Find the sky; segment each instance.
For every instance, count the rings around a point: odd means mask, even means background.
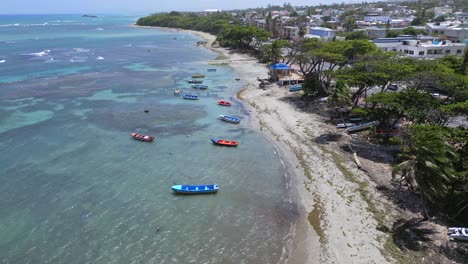
[[[291,0],[287,1],[283,0],[279,1],[275,0],[203,0],[0,0],[0,14],[83,14],[81,13],[98,14],[110,13],[119,14],[147,14],[159,12],[176,11],[199,11],[205,9],[220,9],[224,10],[233,9],[240,9],[260,7],[265,7],[269,4],[274,5],[283,5],[283,3],[288,2],[295,6],[310,6],[314,5],[346,2],[346,3],[355,2],[361,2],[356,0],[335,1],[313,0]]]

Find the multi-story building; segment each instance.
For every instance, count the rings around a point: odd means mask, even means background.
[[[439,23],[427,23],[426,26],[426,31],[431,35],[445,36],[448,39],[452,41],[462,42],[466,39],[468,39],[468,28],[464,27],[461,23],[445,22],[441,22]]]
[[[427,38],[405,37],[400,37],[396,38],[384,38],[372,40],[378,47],[384,50],[391,51],[395,51],[409,57],[427,59],[434,59],[442,57],[449,55],[454,55],[463,56],[464,52],[465,44],[461,43],[454,43],[448,40],[439,41],[431,40]]]

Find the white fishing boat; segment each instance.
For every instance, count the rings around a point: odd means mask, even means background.
[[[350,127],[348,127],[345,131],[349,133],[352,132],[360,131],[375,126],[379,124],[379,121],[374,121],[366,123],[365,123],[358,125]]]
[[[340,128],[347,128],[352,127],[358,125],[355,123],[340,123],[335,127]]]
[[[457,240],[461,240],[468,241],[468,228],[460,227],[452,227],[448,228],[448,235],[452,238],[456,239]]]

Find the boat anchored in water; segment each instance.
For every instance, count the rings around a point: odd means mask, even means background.
[[[198,100],[199,98],[199,96],[198,95],[184,94],[182,96],[183,99],[192,100]]]
[[[208,86],[207,85],[197,84],[191,84],[191,87],[195,89],[201,89],[199,90],[204,89],[208,89]]]
[[[194,74],[193,73],[192,78],[203,78],[206,76],[203,74]]]
[[[131,135],[134,139],[142,141],[150,142],[154,141],[155,137],[151,136],[144,135],[136,133],[131,133]]]
[[[191,79],[193,80],[188,80],[188,83],[195,84],[200,84],[204,82],[201,80],[195,80]]]
[[[219,104],[217,105],[227,106],[231,106],[231,103],[228,101],[220,100],[216,102]]]
[[[225,140],[221,139],[211,138],[211,140],[214,144],[218,145],[227,146],[232,146],[234,147],[239,145],[240,144],[236,141]]]
[[[240,118],[239,118],[225,115],[221,115],[219,116],[221,120],[232,123],[238,124],[240,122]]]
[[[217,184],[209,184],[207,185],[174,185],[172,186],[172,190],[177,193],[184,194],[205,194],[216,193],[219,189],[219,185]]]

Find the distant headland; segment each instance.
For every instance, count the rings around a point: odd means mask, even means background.
[[[81,16],[84,17],[96,18],[98,16],[85,14]]]

